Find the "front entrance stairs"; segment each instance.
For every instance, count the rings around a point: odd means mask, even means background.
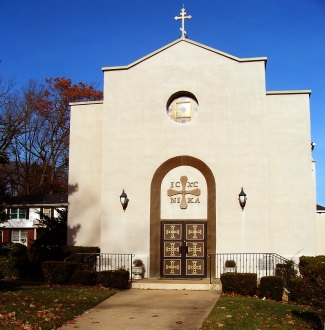
[[[218,279],[213,281],[213,283],[210,283],[210,279],[206,278],[207,279],[176,279],[154,278],[146,278],[139,280],[132,280],[131,287],[132,289],[167,290],[182,290],[205,291],[213,291],[222,292],[222,288],[221,281]]]

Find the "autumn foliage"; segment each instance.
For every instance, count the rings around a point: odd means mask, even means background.
[[[67,192],[69,151],[70,103],[99,100],[103,99],[103,93],[95,89],[94,85],[81,82],[74,84],[69,78],[59,77],[55,78],[47,78],[43,83],[31,81],[12,96],[10,102],[0,104],[0,126],[2,134],[1,139],[6,138],[5,150],[0,150],[1,154],[7,155],[8,161],[6,166],[2,166],[6,190],[11,195],[25,195]]]

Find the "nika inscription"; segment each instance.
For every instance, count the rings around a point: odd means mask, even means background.
[[[180,208],[183,209],[187,209],[188,205],[188,204],[195,203],[200,203],[199,196],[201,195],[201,191],[198,187],[199,184],[198,181],[188,181],[188,180],[187,176],[182,176],[181,175],[180,180],[181,181],[171,182],[171,188],[167,190],[167,194],[170,198],[170,202],[173,203],[180,204]],[[171,196],[182,195],[179,197],[173,197]],[[190,190],[185,190],[189,188],[195,188]],[[191,197],[185,195],[192,195]],[[179,189],[174,189],[176,188],[181,188]],[[195,196],[197,197],[192,197]]]

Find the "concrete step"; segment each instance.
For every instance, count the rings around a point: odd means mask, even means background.
[[[222,286],[220,280],[216,280],[211,284],[209,279],[199,279],[195,280],[179,279],[171,279],[149,278],[138,280],[132,280],[131,287],[133,289],[141,289],[164,290],[180,290],[213,291],[222,292]]]

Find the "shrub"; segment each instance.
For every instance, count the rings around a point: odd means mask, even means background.
[[[7,244],[0,244],[0,256],[8,256],[10,252],[10,249],[13,244],[11,243]]]
[[[280,264],[276,264],[275,275],[275,276],[279,276],[283,278],[284,280],[284,285],[288,287],[290,283],[289,282],[291,278],[297,277],[297,270],[295,269],[295,265],[293,261],[287,261],[286,263]]]
[[[97,274],[97,283],[102,285],[106,287],[121,289],[127,289],[128,287],[129,275],[129,271],[120,270],[118,271],[102,271]]]
[[[140,259],[136,259],[134,260],[133,261],[133,265],[136,267],[140,267],[144,266],[144,264],[142,260]]]
[[[59,261],[46,261],[42,263],[41,267],[45,278],[48,283],[53,284],[64,284],[68,282],[73,273],[77,268],[77,264],[69,262]]]
[[[76,270],[72,275],[69,281],[70,284],[79,285],[95,285],[97,282],[97,272],[93,271],[81,270]]]
[[[230,268],[236,267],[236,262],[233,260],[226,260],[225,263],[225,267]]]
[[[282,301],[284,282],[283,278],[278,276],[265,276],[267,277],[262,277],[260,283],[260,297],[265,297],[274,300],[278,301]]]
[[[300,304],[309,304],[311,300],[311,293],[310,291],[305,289],[305,284],[303,279],[299,277],[295,278],[290,279],[290,292],[289,299],[294,302],[296,302]]]
[[[252,296],[256,293],[257,281],[257,274],[253,273],[222,273],[221,276],[222,288],[223,292],[233,292],[242,295],[248,295]]]
[[[325,256],[308,257],[302,256],[299,263],[300,269],[302,276],[303,290],[307,293],[304,297],[308,303],[310,305],[317,309],[322,320],[325,324]]]
[[[17,243],[18,244],[14,244],[8,245],[2,250],[0,257],[0,267],[3,277],[8,278],[27,278],[30,274],[31,268],[31,264],[29,259],[27,247],[25,245]]]
[[[325,263],[325,256],[317,256],[313,257],[307,256],[301,256],[300,258],[299,265],[300,269],[301,267],[301,271],[302,275],[304,273],[304,269],[309,266],[313,264]]]

